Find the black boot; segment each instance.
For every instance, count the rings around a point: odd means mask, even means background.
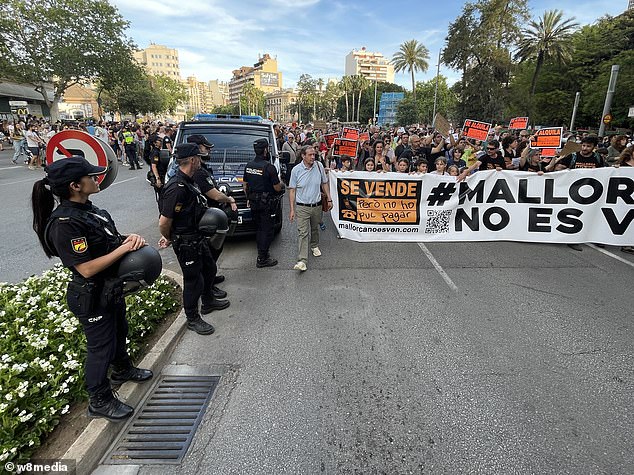
[[[218,284],[224,282],[225,278],[225,276],[223,275],[216,275],[216,278],[215,276],[213,284]]]
[[[222,290],[215,286],[212,287],[213,297],[216,299],[223,299],[227,297],[227,292]]]
[[[279,262],[275,259],[274,259],[267,255],[268,256],[258,257],[256,264],[256,267],[259,268],[276,266]]]
[[[153,377],[153,374],[151,370],[143,369],[131,366],[125,369],[117,368],[113,369],[110,379],[113,386],[119,386],[128,381],[131,381],[137,383],[141,383],[147,381]]]
[[[88,408],[88,416],[92,418],[104,418],[110,421],[116,422],[125,420],[132,416],[134,412],[134,409],[121,401],[115,396],[110,388],[100,393],[90,396],[90,400]]]
[[[208,314],[216,310],[221,310],[226,308],[230,306],[230,301],[224,300],[215,299],[209,303],[203,303],[201,310],[201,314]]]
[[[213,326],[205,321],[199,315],[194,318],[187,318],[187,329],[194,331],[199,334],[204,335],[208,335],[213,334],[215,330]]]

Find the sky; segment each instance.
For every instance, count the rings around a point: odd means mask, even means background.
[[[219,80],[230,81],[233,70],[243,66],[252,66],[264,52],[277,58],[279,71],[283,73],[283,88],[293,88],[302,73],[310,74],[314,78],[340,78],[344,72],[345,57],[350,51],[364,47],[369,51],[379,52],[390,59],[403,42],[415,38],[430,50],[429,69],[426,73],[416,72],[416,81],[435,78],[439,52],[445,41],[448,25],[461,14],[464,1],[445,0],[439,3],[426,1],[352,0],[183,0],[174,3],[163,0],[109,0],[130,23],[126,33],[139,48],[146,48],[151,42],[178,49],[182,79],[194,74],[199,81]],[[581,25],[592,23],[605,14],[618,15],[627,8],[628,0],[529,0],[531,17],[536,18],[548,9],[556,8],[564,11],[564,19],[573,16]],[[411,89],[410,73],[396,73],[394,82]],[[441,65],[441,73],[452,83],[459,79],[459,73]]]

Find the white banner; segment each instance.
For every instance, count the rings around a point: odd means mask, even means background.
[[[539,175],[530,172],[508,171],[479,171],[463,182],[457,184],[455,177],[432,175],[408,175],[397,173],[351,172],[330,171],[330,188],[334,206],[330,214],[341,237],[361,242],[380,241],[404,242],[487,241],[501,240],[552,243],[600,243],[614,245],[634,245],[634,167],[569,170]]]

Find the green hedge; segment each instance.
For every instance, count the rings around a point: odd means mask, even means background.
[[[85,337],[78,321],[68,309],[65,302],[66,286],[72,274],[59,264],[40,276],[34,276],[18,284],[0,283],[0,461],[26,460],[58,423],[61,416],[67,412],[72,403],[87,399],[84,384]],[[162,320],[168,312],[175,310],[179,304],[173,297],[173,283],[162,277],[152,286],[126,298],[128,311],[129,331],[128,349],[133,360],[138,355],[143,341]]]

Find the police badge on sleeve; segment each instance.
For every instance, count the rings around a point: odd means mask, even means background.
[[[87,242],[85,237],[81,237],[77,238],[73,238],[71,241],[72,248],[75,253],[79,253],[80,254],[86,252],[86,251],[88,247]]]

